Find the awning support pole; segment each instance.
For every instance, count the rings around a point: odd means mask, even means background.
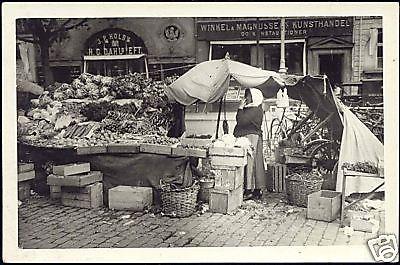
[[[218,139],[219,129],[220,119],[222,108],[222,104],[223,98],[221,97],[219,105],[219,109],[217,121],[216,135],[216,139]]]

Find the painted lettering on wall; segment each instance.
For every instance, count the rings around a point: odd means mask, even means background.
[[[141,54],[145,53],[143,46],[139,45],[144,42],[139,38],[132,32],[127,31],[119,29],[109,29],[96,34],[89,38],[86,44],[86,50],[85,55],[94,56],[101,56],[124,55],[128,55]]]
[[[258,22],[254,20],[210,21],[200,21],[197,23],[198,37],[199,40],[230,40],[257,39],[257,33],[260,39],[276,39],[280,38],[280,19],[272,19],[266,20],[260,19]],[[319,18],[285,19],[285,32],[287,38],[304,38],[308,36],[319,36],[340,35],[352,35],[353,27],[353,17],[317,17]]]

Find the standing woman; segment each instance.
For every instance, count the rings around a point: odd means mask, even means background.
[[[245,189],[244,198],[248,199],[252,197],[261,198],[262,192],[267,186],[265,174],[263,152],[262,129],[261,129],[263,117],[263,111],[262,107],[263,99],[263,95],[260,90],[253,88],[246,88],[244,98],[241,102],[236,117],[237,124],[236,125],[233,133],[235,137],[247,137],[254,148],[253,155],[248,158],[248,162],[245,173],[245,179],[244,183]]]

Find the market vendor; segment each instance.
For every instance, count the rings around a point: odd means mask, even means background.
[[[244,185],[245,190],[243,198],[248,199],[252,197],[257,198],[261,198],[262,192],[266,187],[266,180],[264,164],[263,152],[262,129],[261,129],[263,117],[262,103],[263,101],[263,95],[260,90],[253,88],[247,88],[245,91],[244,97],[239,106],[236,117],[237,124],[236,125],[233,133],[235,137],[244,137],[248,138],[254,148],[252,156],[248,158],[248,163],[246,167]]]

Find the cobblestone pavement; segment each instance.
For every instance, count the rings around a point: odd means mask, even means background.
[[[345,235],[337,220],[330,223],[306,219],[306,209],[287,205],[275,194],[267,194],[262,201],[247,201],[234,213],[229,215],[207,212],[202,214],[199,212],[187,218],[171,218],[160,214],[146,213],[135,213],[127,211],[115,211],[104,208],[92,210],[62,206],[61,204],[46,197],[32,197],[20,205],[18,211],[18,239],[19,247],[27,249],[74,248],[124,248],[199,247],[252,246],[300,246],[355,245],[366,244],[366,239],[377,236],[370,233],[356,232],[350,237]],[[383,218],[383,211],[377,215]]]

